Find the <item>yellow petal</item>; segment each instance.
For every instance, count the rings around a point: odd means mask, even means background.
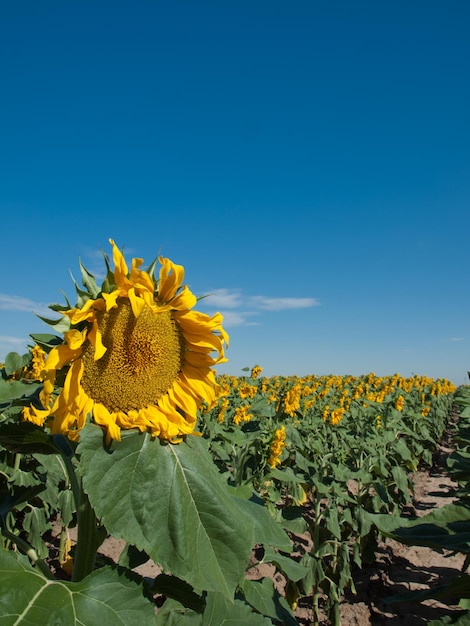
[[[114,271],[114,275],[116,284],[119,288],[126,288],[131,286],[131,284],[127,277],[128,275],[128,268],[124,258],[122,254],[112,239],[109,239],[110,242],[113,248],[113,259],[115,267]]]
[[[45,370],[58,370],[81,354],[82,350],[79,348],[73,351],[67,344],[63,344],[52,349],[47,358],[45,365]]]
[[[128,293],[129,300],[131,304],[132,310],[135,318],[137,319],[142,311],[145,305],[145,301],[141,298],[136,295],[134,288],[131,288]]]
[[[106,312],[109,312],[113,307],[114,309],[117,305],[117,300],[120,294],[120,290],[116,290],[109,294],[104,292],[103,291],[102,296],[105,301],[106,305]]]
[[[99,403],[95,403],[93,409],[93,413],[94,419],[96,423],[107,428],[106,437],[106,443],[109,444],[111,439],[118,441],[121,439],[120,432],[120,428],[116,424],[116,414],[111,414],[108,410],[103,404]]]
[[[76,350],[81,347],[86,338],[87,331],[85,330],[81,332],[75,329],[71,329],[73,330],[68,331],[64,334],[64,338],[67,344],[72,350]]]
[[[92,328],[89,330],[88,337],[90,341],[94,348],[94,360],[96,361],[100,359],[105,353],[107,349],[102,342],[102,335],[99,329],[98,323],[96,319],[93,321]]]
[[[169,302],[176,294],[181,285],[184,278],[184,270],[183,266],[173,264],[169,259],[160,257],[159,260],[162,265],[159,276],[158,293],[158,298],[163,302]]]
[[[191,292],[189,288],[185,285],[180,293],[175,297],[171,301],[171,305],[172,309],[179,310],[185,310],[192,309],[197,303],[197,299],[195,295]],[[160,292],[159,295],[160,298]]]

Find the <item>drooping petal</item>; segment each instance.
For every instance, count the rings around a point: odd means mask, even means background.
[[[100,360],[107,350],[102,341],[102,337],[97,320],[93,320],[91,329],[89,330],[88,337],[90,341],[94,348],[94,361]]]
[[[81,355],[82,348],[78,348],[74,350],[70,348],[67,344],[62,344],[52,349],[47,358],[45,365],[45,370],[59,370],[65,365]]]
[[[67,344],[71,350],[76,350],[80,348],[83,344],[86,339],[87,332],[86,329],[81,332],[75,329],[72,329],[64,334],[64,338]]]
[[[181,291],[171,301],[171,305],[172,309],[177,310],[183,311],[191,309],[197,304],[197,299],[195,295],[191,292],[189,288],[185,285]]]
[[[141,298],[136,295],[134,288],[131,288],[128,293],[129,300],[131,304],[132,310],[135,318],[137,319],[145,306],[145,301]]]
[[[159,260],[162,265],[159,276],[158,291],[158,299],[165,303],[166,303],[173,299],[181,285],[184,278],[184,269],[182,266],[172,263],[168,258],[159,257]]]

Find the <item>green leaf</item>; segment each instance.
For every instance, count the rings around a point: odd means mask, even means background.
[[[31,396],[38,389],[42,386],[40,383],[26,383],[14,380],[10,381],[7,381],[0,378],[0,404],[7,403],[24,397]]]
[[[10,423],[0,424],[0,444],[5,448],[11,452],[29,454],[37,453],[48,454],[56,454],[61,451],[54,443],[54,438],[39,427],[29,422],[23,422],[19,424]]]
[[[220,591],[231,598],[244,573],[254,541],[253,529],[244,510],[229,493],[203,441],[191,436],[178,445],[164,445],[157,439],[134,431],[123,433],[122,442],[114,443],[112,449],[104,449],[102,429],[89,424],[81,433],[78,449],[84,488],[96,513],[110,534],[127,542],[146,552],[152,560],[192,585],[195,589]]]
[[[162,607],[158,612],[156,619],[156,626],[202,626],[202,622],[203,618],[201,614],[190,609],[173,599],[166,599]]]
[[[4,364],[5,368],[5,372],[9,377],[13,374],[18,370],[23,369],[31,360],[31,354],[29,353],[21,355],[15,352],[11,352],[6,355]]]
[[[265,546],[265,553],[262,562],[274,563],[285,575],[290,580],[296,582],[304,578],[308,572],[308,568],[302,565],[290,557],[278,553],[270,546]]]
[[[280,525],[270,515],[267,509],[261,504],[252,500],[239,500],[238,504],[250,518],[250,523],[253,527],[254,533],[254,543],[266,545],[272,545],[283,551],[290,552],[292,548],[292,542],[287,534]]]
[[[261,614],[279,622],[286,626],[297,626],[297,622],[288,604],[275,588],[272,580],[267,577],[259,581],[245,579],[241,587],[247,602]]]
[[[271,477],[284,482],[304,483],[306,478],[302,475],[295,474],[292,468],[288,467],[282,470],[278,469],[273,469],[269,472]]]
[[[229,601],[226,597],[219,593],[208,593],[206,607],[203,616],[202,626],[272,626],[271,620],[257,613],[253,612],[251,606],[239,600]]]
[[[439,585],[430,589],[418,590],[392,596],[384,599],[387,604],[394,604],[411,601],[420,602],[430,599],[436,599],[453,605],[456,604],[456,598],[463,599],[461,598],[470,599],[470,575],[463,573],[457,576],[446,585]]]
[[[142,588],[115,570],[105,567],[92,573],[79,583],[48,580],[30,566],[26,558],[0,548],[0,574],[2,582],[2,591],[0,595],[0,618],[2,626],[12,626],[16,624],[44,624],[96,626],[96,624],[119,626],[150,626],[155,624],[154,607],[143,595]]]
[[[191,586],[176,577],[162,573],[157,576],[151,588],[151,593],[158,593],[176,600],[183,604],[186,607],[198,613],[202,613],[205,605],[203,598],[194,592]]]
[[[468,507],[457,504],[448,504],[420,518],[413,520],[387,515],[373,514],[366,514],[381,533],[406,545],[425,546],[435,549],[442,549],[453,550],[464,553],[470,553],[470,511]]]

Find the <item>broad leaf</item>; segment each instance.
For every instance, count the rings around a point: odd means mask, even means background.
[[[123,433],[121,442],[113,443],[112,449],[104,449],[102,431],[98,426],[89,425],[82,431],[78,449],[84,488],[96,513],[110,534],[127,542],[146,552],[152,560],[173,574],[190,583],[195,589],[219,591],[231,598],[245,571],[254,541],[253,529],[244,511],[229,493],[203,442],[194,436],[177,445],[164,445],[157,439],[134,431]]]
[[[0,424],[0,445],[11,452],[27,454],[41,453],[44,454],[57,454],[61,450],[55,445],[54,438],[39,427],[29,422],[23,422],[21,423],[12,423]]]
[[[46,624],[96,626],[95,624],[119,626],[150,626],[155,624],[154,607],[143,595],[142,590],[138,585],[109,567],[105,567],[92,573],[79,583],[57,581],[44,578],[37,570],[32,568],[26,558],[0,548],[0,576],[2,583],[2,591],[0,595],[0,618],[2,626]]]
[[[43,385],[36,383],[26,383],[14,380],[12,381],[6,381],[0,378],[0,404],[7,403],[20,398],[33,395],[32,394]]]
[[[258,613],[253,612],[249,605],[239,600],[232,602],[227,601],[226,597],[219,593],[208,593],[207,597],[206,608],[203,615],[202,626],[272,626],[272,621]]]
[[[470,553],[470,509],[458,504],[449,504],[434,511],[420,518],[413,520],[387,515],[366,514],[381,533],[407,545],[416,545],[425,546],[435,549],[444,549],[466,553]]]
[[[6,355],[4,364],[5,368],[5,373],[9,376],[21,369],[28,364],[31,360],[31,354],[27,353],[23,355],[19,355],[19,354],[15,352],[11,352]]]
[[[265,549],[265,553],[262,561],[265,562],[272,563],[278,567],[278,569],[282,571],[289,580],[296,582],[304,578],[308,572],[308,567],[306,567],[292,558],[278,553],[272,547],[268,546]]]
[[[265,578],[260,581],[245,579],[241,587],[248,603],[261,614],[279,622],[286,626],[297,626],[297,622],[292,611],[287,602],[279,593],[275,588],[273,581],[269,578]]]

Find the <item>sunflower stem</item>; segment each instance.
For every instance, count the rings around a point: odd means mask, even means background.
[[[45,561],[39,558],[35,549],[27,542],[5,528],[3,528],[0,532],[14,544],[16,544],[21,551],[28,556],[32,565],[38,568],[47,579],[55,580],[55,577]]]
[[[77,541],[74,559],[74,564],[72,577],[72,581],[76,582],[80,581],[94,570],[97,550],[99,544],[97,519],[85,492],[81,488],[80,501],[77,511],[78,532],[77,537]]]

